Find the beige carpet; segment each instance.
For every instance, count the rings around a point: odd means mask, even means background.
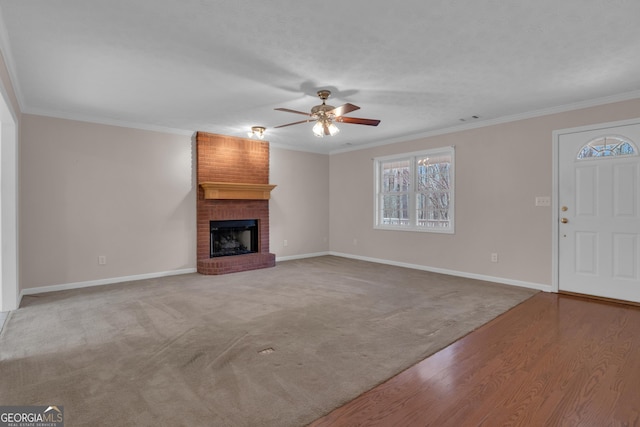
[[[310,422],[461,337],[534,294],[532,290],[329,256],[278,263],[275,268],[219,276],[185,275],[24,297],[21,308],[11,313],[0,336],[0,405],[64,405],[66,426],[301,426]]]

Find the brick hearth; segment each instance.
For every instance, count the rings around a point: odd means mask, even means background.
[[[275,255],[269,252],[269,200],[239,200],[205,199],[203,188],[199,184],[197,206],[197,271],[202,274],[222,274],[275,266]],[[268,184],[269,176],[269,142],[197,132],[196,138],[197,150],[197,174],[198,184],[209,182],[256,184]],[[210,258],[210,221],[229,220],[239,220],[242,219],[258,219],[259,236],[258,241],[259,252],[249,254]]]

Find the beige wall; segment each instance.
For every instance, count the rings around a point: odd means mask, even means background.
[[[271,147],[270,182],[279,186],[273,191],[270,206],[271,250],[279,259],[330,252],[533,284],[551,285],[551,207],[534,207],[534,197],[552,195],[552,130],[640,117],[640,99],[617,103],[328,156]],[[29,115],[21,116],[20,177],[20,223],[21,289],[192,269],[196,264],[195,189],[192,137]],[[454,235],[373,230],[373,157],[450,145],[456,146],[456,231]],[[105,267],[97,264],[99,254],[108,257]],[[499,263],[490,263],[491,252],[499,253]]]
[[[20,171],[21,217],[20,225],[21,289],[195,268],[196,258],[195,193],[192,137],[30,115],[25,114],[21,124]],[[97,265],[100,254],[107,257],[107,265]]]
[[[196,202],[193,137],[31,115],[23,115],[20,165],[21,197],[20,251],[21,255],[21,289],[115,279],[125,277],[193,269],[196,265]],[[273,191],[270,206],[271,251],[280,258],[328,251],[329,156],[271,147],[270,182],[279,186]],[[107,257],[107,265],[97,265],[100,254]]]
[[[278,185],[273,191],[270,203],[270,251],[276,255],[279,260],[287,257],[320,253],[329,251],[329,156],[319,154],[282,149],[271,146],[270,173],[270,183]],[[286,239],[288,246],[283,246]]]
[[[367,149],[331,155],[330,160],[330,247],[333,252],[462,273],[524,282],[536,285],[551,285],[552,217],[551,207],[534,207],[535,196],[552,196],[552,131],[560,129],[640,117],[640,99],[544,116]],[[373,157],[452,145],[456,147],[456,234],[416,233],[373,229]],[[491,263],[489,255],[494,252],[499,254],[499,263]]]

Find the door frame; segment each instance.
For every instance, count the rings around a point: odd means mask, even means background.
[[[19,301],[19,284],[18,224],[18,137],[17,120],[9,106],[8,98],[0,82],[0,312],[18,309]]]
[[[552,201],[551,205],[552,213],[552,282],[551,291],[558,293],[560,284],[559,281],[559,246],[560,242],[559,233],[559,223],[560,215],[559,208],[560,204],[559,197],[559,173],[560,169],[559,158],[559,147],[560,137],[567,134],[604,129],[629,125],[640,124],[640,116],[639,118],[610,122],[600,123],[570,128],[555,130],[552,133],[553,137],[552,142]]]

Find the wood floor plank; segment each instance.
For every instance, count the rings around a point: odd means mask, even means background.
[[[555,425],[606,426],[640,426],[640,307],[593,300],[575,296],[540,293],[446,348],[315,422],[310,426],[507,426]]]

